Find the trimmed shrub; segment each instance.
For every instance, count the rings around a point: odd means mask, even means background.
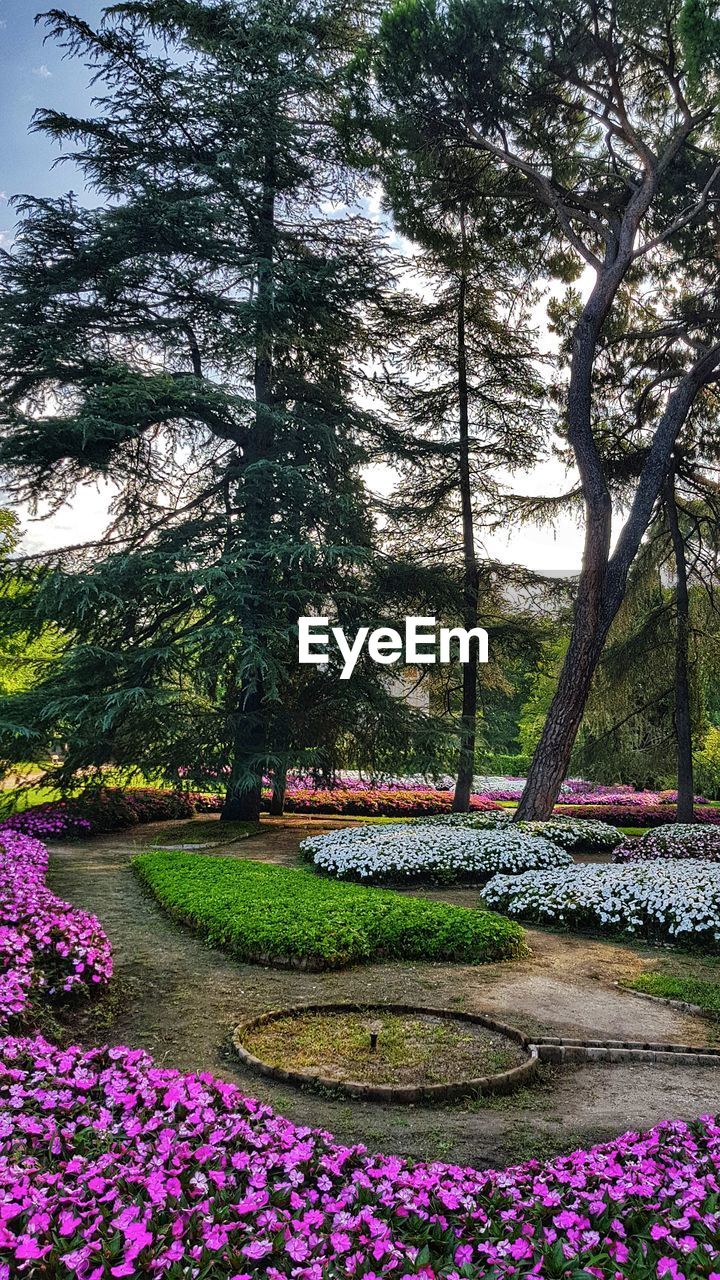
[[[654,827],[676,822],[676,805],[671,803],[643,804],[601,804],[560,804],[555,806],[554,817],[562,817],[601,820],[614,826],[645,827]],[[720,809],[709,806],[695,806],[695,816],[697,823],[720,824]]]
[[[514,958],[523,953],[523,932],[518,926],[494,914],[408,897],[392,892],[336,883],[307,872],[252,861],[165,852],[139,854],[133,863],[136,874],[172,916],[193,928],[208,942],[246,961],[327,969],[380,959],[453,960],[471,963]]]
[[[564,849],[574,852],[589,851],[610,851],[622,842],[622,834],[613,826],[601,820],[566,817],[554,817],[548,820],[531,822],[521,822],[516,825],[520,830],[539,835]]]
[[[364,790],[337,787],[332,789],[297,789],[287,795],[285,807],[287,812],[320,813],[355,816],[419,816],[452,811],[453,795],[452,791],[425,789],[393,790],[369,787]],[[495,810],[500,807],[485,796],[471,796],[470,806],[473,811],[482,812]],[[266,797],[266,808],[270,798]]]

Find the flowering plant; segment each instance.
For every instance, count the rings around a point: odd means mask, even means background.
[[[0,928],[0,1025],[28,1011],[29,1003],[36,992],[52,997],[81,991],[109,981],[112,971],[110,945],[97,919],[57,898],[45,885],[48,857],[46,848],[33,838],[9,830],[0,830],[0,915],[3,922]]]
[[[693,1124],[675,1121],[540,1164],[532,1162],[500,1172],[404,1160],[336,1142],[329,1133],[295,1125],[210,1074],[188,1075],[155,1064],[142,1049],[60,1049],[41,1039],[5,1037],[0,1046],[0,1108],[7,1117],[0,1128],[0,1278],[55,1276],[73,1280],[107,1280],[133,1276],[213,1280],[324,1280],[328,1278],[419,1280],[509,1280],[523,1276],[720,1280],[720,1128],[709,1116]]]
[[[43,803],[14,813],[2,820],[2,828],[38,837],[72,836],[92,832],[98,833],[119,830],[142,823],[191,817],[199,810],[199,797],[187,793],[166,791],[158,788],[133,788],[129,789],[95,787],[87,789],[76,797]]]
[[[300,846],[302,856],[312,861],[315,866],[340,878],[389,882],[426,879],[441,883],[450,883],[464,880],[481,881],[499,871],[519,872],[528,868],[568,866],[572,862],[569,854],[539,836],[528,835],[515,829],[479,830],[435,824],[398,824],[388,826],[344,829],[306,838]]]
[[[695,824],[679,824],[675,823],[653,830],[636,839],[625,841],[615,849],[613,857],[614,862],[635,862],[673,858],[688,858],[720,861],[720,829],[710,826],[699,826]]]
[[[486,885],[483,894],[486,903],[510,916],[539,922],[625,933],[652,941],[702,945],[713,951],[720,951],[720,866],[688,859],[646,864],[576,866],[566,871],[538,870],[515,876],[497,875]]]
[[[343,814],[354,816],[418,816],[452,810],[453,792],[429,789],[392,790],[369,787],[363,790],[358,788],[352,789],[335,788],[328,790],[298,789],[287,795],[285,807],[288,812]],[[470,806],[473,811],[492,811],[499,807],[489,798],[481,796],[471,796]]]
[[[567,850],[576,851],[588,849],[599,850],[612,849],[621,842],[622,837],[615,827],[600,820],[565,817],[559,816],[542,821],[520,822],[516,825],[521,830],[539,835]]]
[[[637,801],[629,802],[626,797],[622,803],[607,803],[585,802],[581,804],[564,803],[556,805],[553,816],[602,820],[614,826],[653,827],[676,822],[676,805],[668,803]],[[695,810],[695,821],[701,823],[720,824],[720,809],[712,806],[698,806]]]

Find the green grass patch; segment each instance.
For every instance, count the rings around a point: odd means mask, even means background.
[[[524,932],[518,925],[492,912],[449,905],[378,889],[327,880],[312,873],[253,861],[169,852],[147,852],[133,859],[134,872],[172,916],[193,928],[210,944],[224,949],[241,960],[268,964],[301,965],[322,970],[387,959],[478,963],[516,958],[524,954]]]
[[[641,974],[623,984],[632,990],[643,992],[653,996],[685,1002],[699,1006],[706,1012],[720,1018],[720,983],[697,978],[670,974],[653,971]]]

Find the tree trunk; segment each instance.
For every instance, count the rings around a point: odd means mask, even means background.
[[[674,716],[677,756],[677,822],[688,823],[694,822],[694,793],[689,668],[689,640],[690,626],[687,569],[684,540],[679,525],[675,494],[674,476],[671,472],[665,488],[664,505],[667,525],[672,542],[675,562],[676,639],[675,646],[675,701]]]
[[[269,807],[270,816],[283,816],[284,810],[287,782],[288,764],[288,751],[290,735],[290,730],[287,718],[282,713],[276,718],[272,733],[272,755],[273,759],[272,772],[272,794]]]
[[[271,816],[282,816],[284,812],[285,799],[287,782],[287,769],[285,764],[276,768],[273,772],[273,784],[272,795],[269,807],[269,812]]]
[[[239,711],[236,715],[236,724],[232,766],[221,815],[221,821],[259,821],[262,804],[262,783],[265,746],[265,732],[262,685],[258,680],[249,686],[242,698]]]
[[[267,469],[253,466],[271,458],[274,434],[272,399],[273,367],[273,331],[272,308],[275,243],[275,159],[273,146],[269,145],[265,160],[256,245],[258,264],[256,303],[257,319],[255,338],[254,389],[255,423],[243,458],[244,538],[249,551],[266,546],[271,535],[273,510],[271,484]],[[262,670],[244,674],[241,704],[235,716],[234,749],[230,780],[221,820],[257,820],[260,816],[262,783],[265,766],[267,723]],[[243,619],[243,633],[246,638],[257,629],[257,617],[252,608]],[[253,568],[259,579],[268,572],[262,560]]]
[[[607,584],[607,575],[611,517],[610,495],[606,499],[587,509],[584,565],[579,581],[570,642],[541,737],[534,754],[523,793],[515,815],[515,820],[541,820],[551,816],[563,781],[566,777],[574,743],[581,723],[591,684],[610,626],[624,595],[624,585],[618,583],[611,592]]]
[[[470,465],[469,412],[466,339],[466,313],[467,276],[465,260],[466,238],[464,212],[461,212],[460,224],[463,259],[460,272],[457,325],[457,376],[459,415],[459,482],[461,502],[464,572],[463,579],[463,626],[469,630],[477,625],[478,603],[478,576],[475,552]],[[474,774],[477,716],[477,685],[479,652],[477,641],[472,639],[467,663],[463,664],[462,697],[458,767],[452,808],[454,812],[468,812]]]

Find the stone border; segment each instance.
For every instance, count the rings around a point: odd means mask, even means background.
[[[712,1066],[720,1068],[720,1050],[716,1048],[652,1042],[583,1040],[548,1036],[534,1038],[533,1047],[537,1050],[540,1061],[556,1065],[562,1065],[567,1063],[600,1062],[618,1063],[629,1062],[642,1065],[653,1065]]]
[[[242,1022],[235,1029],[232,1039],[234,1048],[242,1062],[251,1070],[281,1082],[322,1088],[342,1093],[361,1100],[410,1104],[419,1102],[450,1101],[463,1097],[510,1093],[535,1078],[540,1058],[537,1047],[519,1030],[485,1015],[431,1007],[391,1003],[372,1005],[353,1002],[336,1002],[302,1005],[273,1010]],[[409,1013],[462,1021],[485,1027],[505,1036],[526,1051],[528,1056],[525,1062],[495,1075],[434,1085],[402,1086],[365,1084],[358,1081],[339,1081],[331,1078],[273,1066],[255,1057],[243,1046],[242,1037],[255,1028],[280,1019],[314,1013],[360,1012],[369,1014],[375,1011],[385,1013]]]

